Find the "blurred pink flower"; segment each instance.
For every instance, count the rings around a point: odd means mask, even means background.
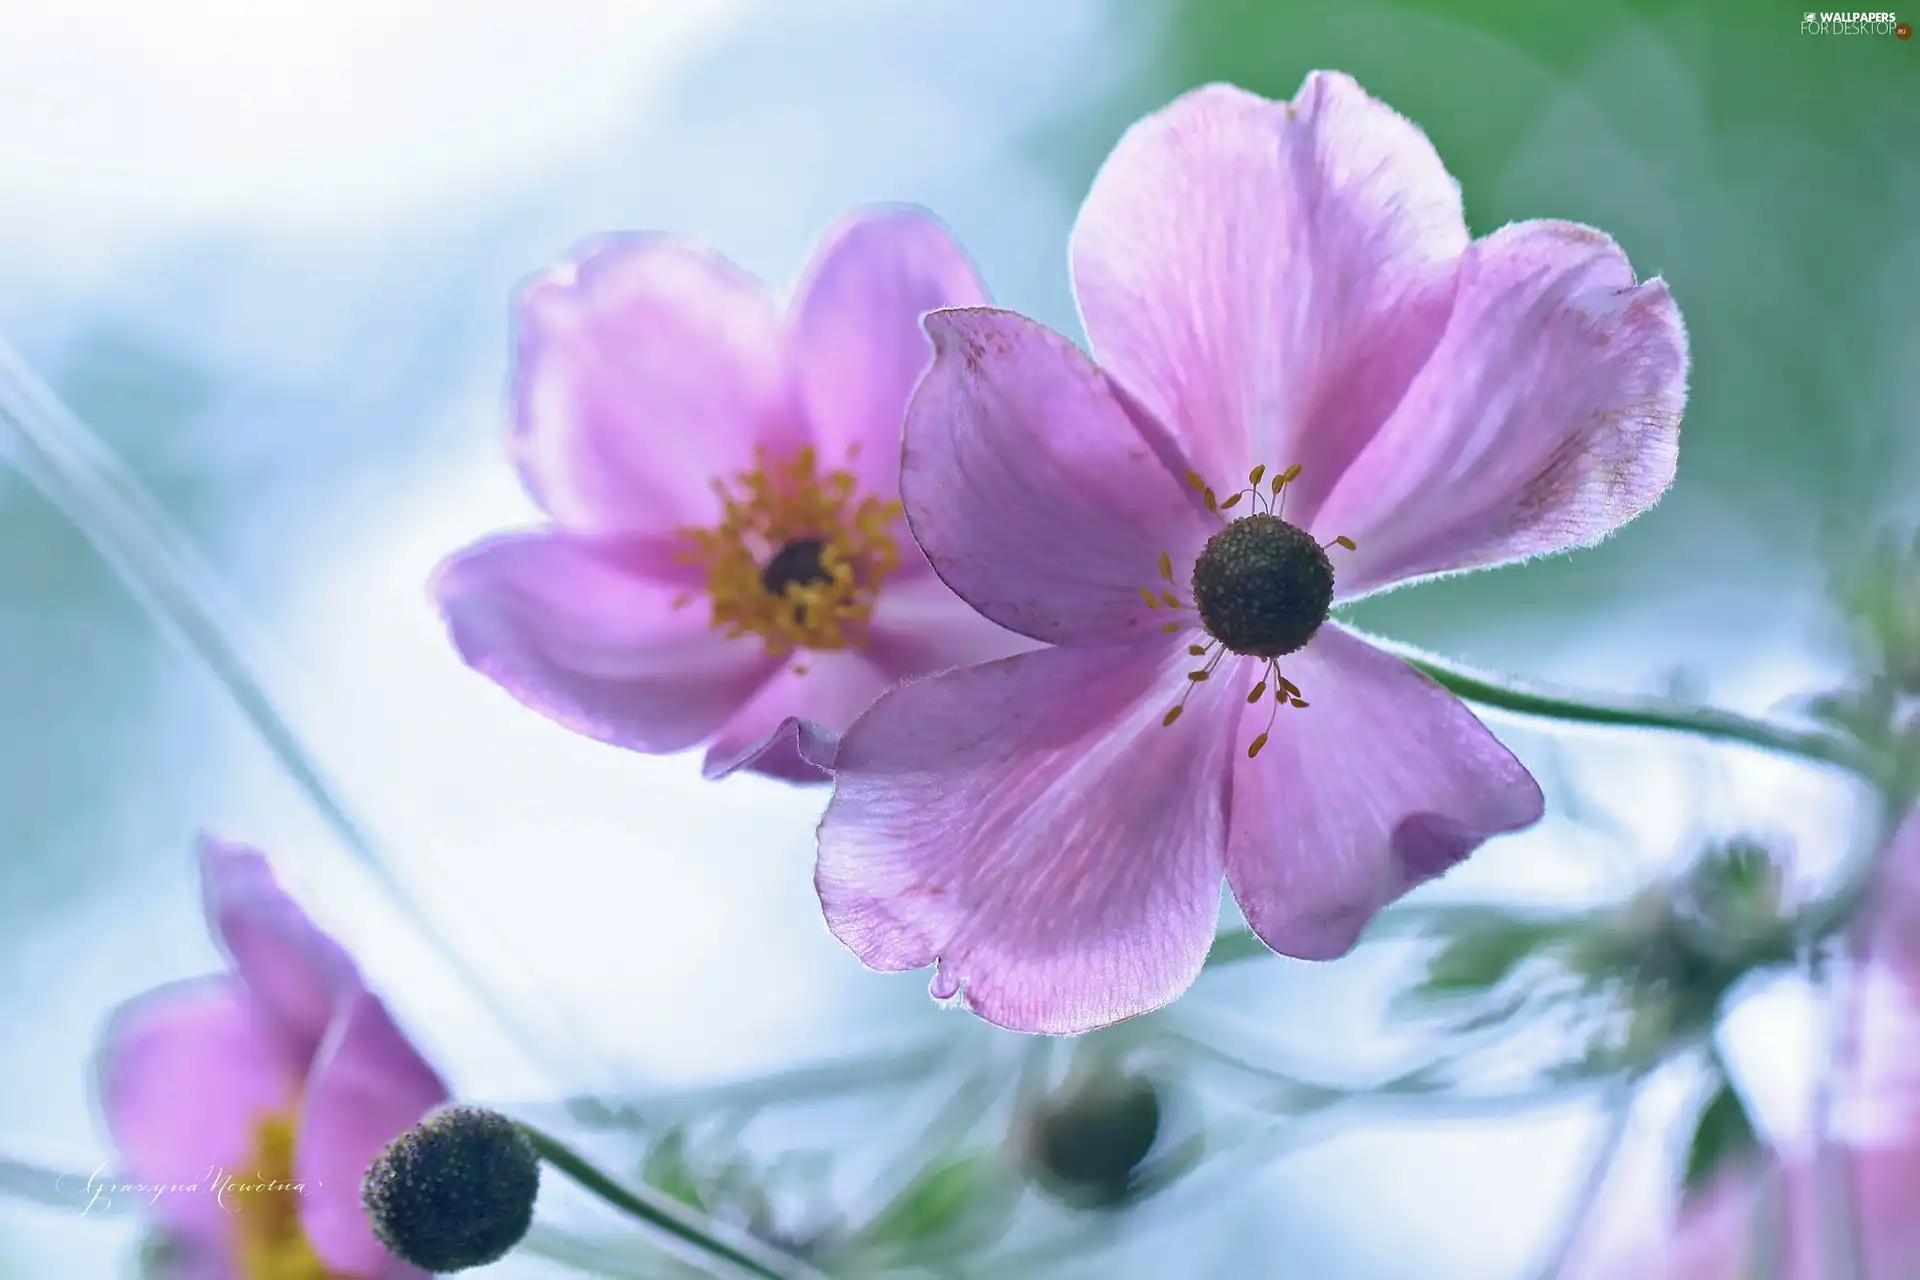
[[[1216,926],[1223,872],[1254,930],[1275,950],[1307,959],[1342,955],[1381,906],[1460,861],[1488,837],[1537,822],[1543,798],[1529,773],[1449,692],[1325,617],[1329,605],[1412,579],[1522,559],[1596,541],[1654,503],[1673,479],[1688,357],[1680,316],[1661,281],[1638,284],[1622,252],[1605,234],[1565,222],[1520,222],[1470,243],[1457,187],[1420,131],[1342,74],[1312,73],[1292,102],[1271,102],[1227,85],[1198,89],[1131,127],[1098,175],[1071,236],[1074,287],[1098,366],[1065,338],[1015,314],[981,307],[928,316],[936,356],[907,413],[902,491],[909,526],[942,578],[986,617],[1050,647],[904,685],[881,698],[845,735],[819,840],[817,883],[830,928],[872,968],[902,971],[938,962],[932,990],[1007,1028],[1070,1034],[1151,1010],[1175,998],[1197,976]]]
[[[100,1104],[120,1160],[114,1181],[167,1190],[124,1194],[151,1203],[170,1239],[185,1252],[179,1280],[408,1280],[425,1274],[398,1261],[373,1238],[360,1205],[361,1176],[386,1143],[448,1098],[447,1086],[406,1040],[339,945],[320,931],[279,886],[261,853],[207,840],[200,854],[207,916],[231,966],[229,973],[164,986],[119,1008],[104,1034],[98,1070]]]
[[[1911,1280],[1920,1273],[1920,1082],[1920,809],[1909,816],[1885,854],[1877,893],[1860,934],[1862,965],[1851,1055],[1844,1055],[1833,1083],[1836,1132],[1821,1160],[1804,1134],[1785,1144],[1780,1156],[1732,1167],[1682,1204],[1677,1224],[1668,1237],[1582,1273],[1626,1280],[1738,1280],[1764,1273],[1776,1280],[1818,1280],[1846,1274],[1833,1263],[1844,1256],[1857,1263],[1857,1280]]]
[[[524,484],[553,520],[546,528],[490,538],[456,555],[438,570],[433,588],[461,657],[527,706],[590,738],[645,753],[676,752],[705,742],[709,778],[743,767],[796,780],[822,779],[840,730],[895,681],[1029,647],[967,609],[935,576],[899,521],[900,426],[906,400],[931,357],[918,319],[930,309],[985,301],[975,270],[939,223],[919,210],[893,209],[857,213],[824,239],[786,317],[763,285],[702,246],[657,234],[606,239],[528,286],[519,302],[511,447]]]

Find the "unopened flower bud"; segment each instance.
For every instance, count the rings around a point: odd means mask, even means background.
[[[496,1262],[524,1238],[531,1225],[539,1180],[539,1158],[529,1138],[514,1122],[494,1111],[472,1107],[454,1107],[437,1112],[394,1139],[369,1167],[362,1184],[362,1203],[376,1238],[400,1260],[434,1273],[452,1273]]]
[[[1044,1189],[1067,1203],[1090,1208],[1112,1208],[1127,1202],[1136,1187],[1139,1169],[1155,1145],[1163,1119],[1160,1095],[1152,1081],[1136,1075],[1102,1071],[1052,1100],[1033,1119],[1029,1140],[1029,1163],[1034,1178]]]

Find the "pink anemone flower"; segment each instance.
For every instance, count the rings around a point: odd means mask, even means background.
[[[119,1159],[115,1182],[147,1188],[125,1194],[151,1203],[170,1242],[181,1252],[176,1280],[412,1280],[425,1274],[396,1260],[372,1235],[361,1208],[361,1176],[387,1143],[449,1097],[448,1087],[407,1041],[340,945],[320,931],[278,885],[264,856],[244,847],[208,841],[200,849],[207,918],[230,963],[229,973],[164,986],[119,1008],[104,1033],[98,1068],[98,1096]]]
[[[1776,1280],[1823,1280],[1828,1276],[1875,1280],[1911,1280],[1920,1270],[1920,1058],[1920,814],[1910,814],[1884,856],[1876,894],[1859,936],[1858,999],[1853,1006],[1851,1034],[1833,1081],[1835,1131],[1823,1153],[1804,1135],[1792,1136],[1775,1156],[1730,1168],[1684,1201],[1672,1234],[1641,1249],[1605,1250],[1580,1274],[1620,1280],[1739,1280],[1765,1274]]]
[[[919,318],[930,309],[984,302],[984,290],[967,258],[933,217],[905,208],[859,212],[825,237],[786,316],[765,287],[704,247],[658,234],[605,239],[526,288],[518,306],[511,451],[525,486],[552,519],[544,529],[492,537],[456,555],[439,570],[432,588],[462,659],[524,704],[584,736],[639,752],[667,754],[705,743],[707,777],[743,768],[793,780],[822,780],[838,734],[880,692],[899,679],[1018,651],[1027,644],[986,622],[949,593],[903,530],[898,499],[901,419],[910,392],[931,358]]]
[[[1534,824],[1544,804],[1531,775],[1455,697],[1328,617],[1331,605],[1410,580],[1560,551],[1597,540],[1658,500],[1674,476],[1688,356],[1680,316],[1660,280],[1638,283],[1620,248],[1597,230],[1561,222],[1522,222],[1470,242],[1457,187],[1420,130],[1341,75],[1315,72],[1291,102],[1273,102],[1226,85],[1200,88],[1131,127],[1099,173],[1071,235],[1073,284],[1096,363],[1065,338],[1005,310],[936,311],[925,322],[937,354],[906,415],[902,496],[911,529],[942,579],[985,616],[1048,647],[903,685],[859,717],[840,743],[834,794],[819,829],[816,882],[830,928],[870,967],[896,972],[938,962],[932,990],[1009,1029],[1072,1034],[1163,1006],[1195,980],[1217,924],[1222,873],[1252,927],[1273,950],[1305,959],[1343,955],[1382,905],[1458,863],[1487,838]]]

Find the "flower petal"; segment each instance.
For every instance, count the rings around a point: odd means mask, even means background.
[[[783,318],[765,286],[704,247],[662,235],[633,235],[596,241],[576,259],[525,285],[517,304],[511,450],[528,489],[555,519],[579,532],[659,536],[681,526],[713,524],[720,508],[710,482],[751,466],[755,443],[785,449],[804,443],[803,420],[792,391]]]
[[[1655,503],[1674,478],[1688,367],[1687,341],[1678,310],[1659,279],[1638,285],[1619,246],[1600,232],[1570,223],[1538,221],[1511,225],[1473,245],[1462,265],[1456,301],[1444,336],[1389,421],[1337,485],[1313,523],[1318,536],[1348,535],[1359,547],[1338,563],[1342,599],[1420,575],[1483,566],[1564,550],[1599,539]]]
[[[1226,800],[1225,701],[1201,698],[1170,728],[1161,719],[1180,694],[1171,644],[1049,649],[910,682],[882,697],[841,739],[834,796],[820,825],[816,883],[830,929],[870,968],[899,972],[939,961],[933,991],[940,999],[960,992],[971,1009],[990,1022],[1015,1030],[1063,1035],[1088,1030],[1163,1006],[1190,985],[1201,968],[1217,922]]]
[[[97,1087],[106,1126],[120,1155],[119,1171],[101,1178],[177,1189],[148,1194],[155,1214],[172,1230],[200,1241],[224,1244],[231,1238],[232,1217],[214,1192],[214,1175],[243,1169],[255,1150],[260,1123],[292,1109],[307,1064],[273,1019],[238,979],[225,975],[163,986],[119,1007],[103,1034],[96,1064]]]
[[[703,772],[707,778],[721,778],[743,768],[773,777],[802,782],[827,781],[840,734],[893,682],[868,658],[857,651],[808,652],[793,655],[788,664],[766,684],[761,693],[726,726],[708,749]]]
[[[529,707],[579,734],[630,750],[659,753],[683,750],[710,737],[751,700],[776,666],[755,641],[728,641],[710,627],[707,602],[662,547],[604,546],[550,532],[500,536],[472,546],[439,567],[431,588],[463,660]],[[694,597],[678,610],[672,606],[682,594]]]
[[[850,467],[864,494],[891,498],[898,490],[902,420],[911,391],[932,360],[932,350],[921,324],[923,314],[939,308],[983,305],[988,297],[973,266],[944,225],[926,211],[910,208],[866,210],[847,219],[824,239],[792,308],[794,370],[823,466],[840,468],[851,446],[860,450]]]
[[[1185,465],[1158,425],[1140,415],[1069,340],[1011,312],[981,308],[935,312],[925,320],[937,354],[907,411],[901,488],[908,523],[940,577],[975,609],[1000,625],[1044,642],[1109,643],[1154,633],[1161,619],[1142,602],[1141,589],[1155,582],[1162,553],[1188,565],[1211,531],[1210,520],[1177,478]]]
[[[359,988],[362,982],[352,959],[341,945],[321,931],[277,882],[266,856],[251,848],[206,837],[199,844],[205,911],[210,925],[240,978],[268,1012],[277,1019],[303,1062],[315,1053],[339,1002]]]
[[[297,1137],[295,1176],[308,1187],[300,1202],[301,1222],[318,1257],[332,1269],[355,1275],[386,1276],[397,1270],[396,1261],[372,1235],[361,1206],[360,1189],[364,1172],[388,1142],[449,1098],[449,1088],[409,1043],[376,997],[364,990],[342,1008],[310,1077]]]
[[[1415,886],[1451,868],[1491,836],[1527,828],[1543,816],[1543,795],[1527,770],[1455,697],[1409,666],[1330,624],[1303,650],[1280,661],[1281,672],[1301,688],[1309,708],[1281,710],[1263,752],[1249,760],[1241,742],[1235,756],[1227,878],[1255,933],[1279,953],[1306,959],[1330,959],[1349,951],[1374,913]]]
[[[1100,170],[1070,239],[1075,291],[1092,348],[1103,368],[1174,432],[1208,482],[1226,491],[1242,484],[1251,464],[1304,468],[1289,494],[1290,518],[1305,519],[1388,415],[1442,332],[1455,266],[1468,241],[1458,188],[1421,130],[1339,73],[1313,72],[1290,103],[1273,102],[1225,84],[1196,89],[1131,127]]]
[[[888,580],[877,602],[868,639],[867,655],[892,683],[1008,656],[1037,647],[1032,640],[993,623],[975,611],[934,574],[902,581]]]

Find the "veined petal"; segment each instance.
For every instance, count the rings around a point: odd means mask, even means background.
[[[295,1177],[309,1188],[299,1203],[300,1221],[317,1255],[329,1268],[349,1274],[383,1277],[400,1272],[396,1259],[373,1237],[361,1205],[360,1190],[363,1173],[389,1141],[449,1098],[449,1088],[409,1043],[377,998],[363,990],[342,1008],[309,1078],[296,1138]]]
[[[704,769],[707,778],[719,778],[741,769],[799,782],[827,782],[839,736],[891,683],[888,677],[862,652],[850,651],[806,651],[790,655],[786,666],[769,680],[761,693],[732,719],[708,749]]]
[[[554,518],[575,531],[603,535],[659,536],[683,526],[712,524],[721,508],[710,484],[752,465],[756,442],[784,451],[804,442],[803,420],[793,393],[783,317],[764,285],[700,245],[661,235],[633,235],[599,240],[571,262],[530,281],[517,300],[510,447],[526,487]]]
[[[824,239],[794,302],[792,324],[794,367],[810,428],[825,467],[848,467],[860,482],[861,493],[890,498],[898,491],[902,420],[911,391],[932,360],[932,349],[920,321],[932,309],[983,305],[988,297],[972,264],[941,222],[923,210],[902,207],[866,210],[847,219]],[[854,445],[859,455],[849,464],[845,460]]]
[[[1074,288],[1093,352],[1103,368],[1173,431],[1208,482],[1225,492],[1243,483],[1251,464],[1304,468],[1289,492],[1289,518],[1307,520],[1336,479],[1383,423],[1442,332],[1457,262],[1468,242],[1458,189],[1422,131],[1342,74],[1314,71],[1290,103],[1274,102],[1225,84],[1198,88],[1134,125],[1115,147],[1093,184],[1071,235]]]
[[[865,653],[888,678],[890,683],[1008,656],[1038,647],[1033,640],[1001,627],[975,611],[933,573],[903,581],[889,581],[876,604]]]
[[[1117,643],[1152,634],[1164,618],[1144,605],[1140,591],[1155,582],[1162,553],[1187,566],[1215,527],[1178,478],[1185,465],[1158,425],[1143,417],[1068,339],[1014,313],[983,308],[935,312],[925,320],[936,354],[907,411],[901,488],[907,519],[936,572],[957,594],[994,623],[1049,643]]]
[[[1305,649],[1282,660],[1281,671],[1303,690],[1308,708],[1282,710],[1260,755],[1235,754],[1227,874],[1233,892],[1254,931],[1275,951],[1305,959],[1331,959],[1349,951],[1374,913],[1415,886],[1451,868],[1492,835],[1522,830],[1543,816],[1543,795],[1527,770],[1457,698],[1408,666],[1334,625],[1326,625]]]
[[[1678,311],[1661,280],[1637,284],[1625,256],[1611,239],[1590,228],[1562,222],[1515,223],[1472,245],[1462,265],[1456,300],[1443,338],[1388,422],[1337,484],[1313,523],[1317,536],[1348,535],[1359,548],[1341,561],[1339,593],[1344,599],[1415,576],[1490,565],[1560,551],[1596,541],[1655,503],[1674,478],[1688,367],[1687,341]]]
[[[96,1066],[97,1087],[106,1125],[121,1158],[113,1181],[174,1188],[152,1197],[152,1211],[171,1229],[198,1241],[224,1243],[230,1238],[231,1215],[211,1184],[215,1178],[242,1170],[253,1151],[260,1123],[291,1108],[308,1064],[271,1016],[240,980],[226,975],[163,986],[119,1007],[103,1034]]]
[[[939,963],[932,990],[941,998],[959,993],[981,1018],[1010,1029],[1059,1035],[1089,1030],[1165,1005],[1192,983],[1204,960],[1217,920],[1226,805],[1228,700],[1200,697],[1172,727],[1161,722],[1185,683],[1172,645],[1049,648],[908,683],[882,697],[841,739],[834,795],[820,826],[816,883],[830,928],[867,966],[889,972]]]
[[[681,750],[707,740],[748,703],[777,666],[756,640],[729,640],[711,628],[707,601],[658,547],[639,560],[630,549],[605,547],[554,532],[500,536],[472,546],[441,566],[431,587],[463,660],[527,706],[585,737],[650,754]]]
[[[271,1016],[277,1019],[303,1062],[315,1053],[339,1003],[359,988],[362,981],[348,952],[316,926],[301,907],[280,887],[264,854],[246,846],[203,837],[199,848],[206,916],[239,977]]]

